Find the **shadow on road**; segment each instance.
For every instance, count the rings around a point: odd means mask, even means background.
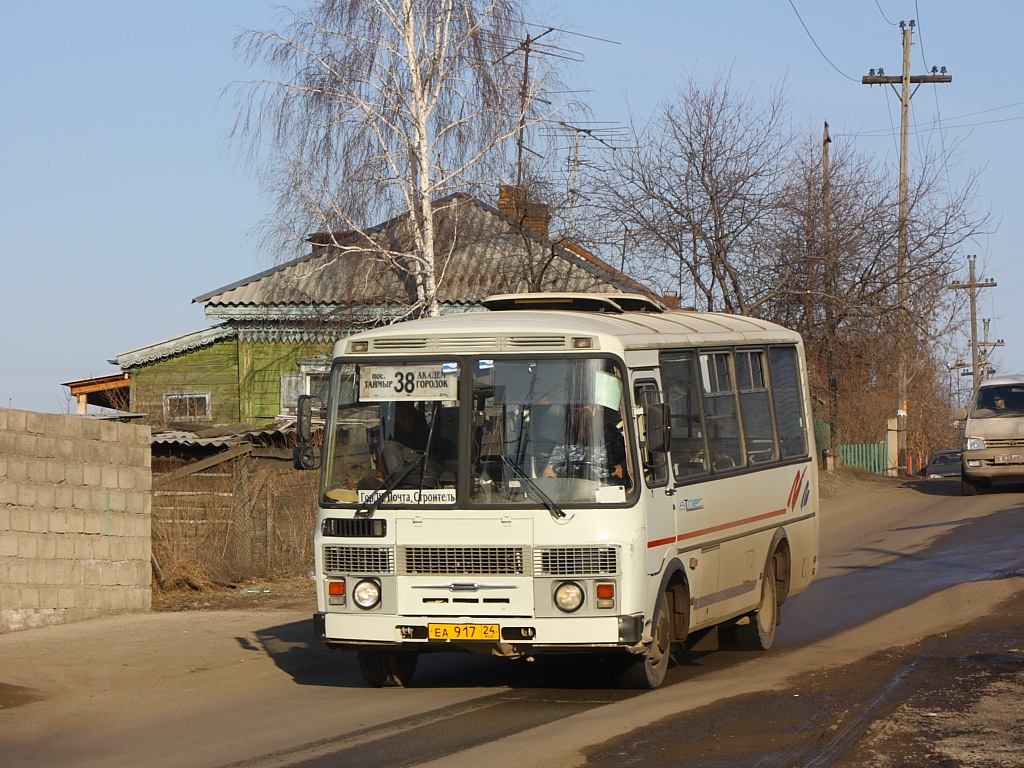
[[[908,488],[927,495],[957,497],[963,496],[961,480],[957,477],[949,478],[933,479],[919,478],[909,479],[902,483],[902,487]],[[1008,482],[1002,482],[980,489],[980,493],[985,495],[994,494],[1024,494],[1024,483]]]

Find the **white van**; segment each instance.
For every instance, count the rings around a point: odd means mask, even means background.
[[[954,410],[954,418],[965,421],[962,448],[962,480],[963,494],[969,496],[978,494],[980,489],[989,486],[994,481],[1024,481],[1024,375],[993,377],[982,382],[969,412],[963,408]]]

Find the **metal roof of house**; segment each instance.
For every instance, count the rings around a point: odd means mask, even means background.
[[[238,333],[235,329],[223,324],[218,326],[214,326],[180,335],[163,341],[117,354],[116,363],[123,369],[139,366],[185,352],[207,346],[219,340],[233,337]]]
[[[654,296],[648,289],[569,240],[550,240],[529,227],[521,226],[500,211],[475,198],[458,195],[437,202],[438,301],[453,308],[474,305],[490,294],[550,290],[580,292],[639,292]],[[388,264],[373,250],[366,248],[362,235],[349,235],[336,245],[322,246],[299,258],[194,298],[194,302],[204,304],[207,316],[229,319],[281,319],[301,315],[308,321],[310,306],[327,322],[349,316],[354,307],[372,313],[374,308],[409,304],[409,292],[405,284],[409,258],[398,254],[394,264]],[[412,251],[404,215],[373,228],[367,234],[381,241],[386,235],[396,253]]]

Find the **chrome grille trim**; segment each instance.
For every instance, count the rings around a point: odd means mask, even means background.
[[[618,548],[611,546],[606,547],[571,547],[539,548],[534,551],[534,573],[539,576],[589,576],[612,575],[618,573]]]
[[[399,548],[398,559],[400,572],[405,575],[431,574],[436,575],[527,575],[528,557],[523,548],[517,547],[446,547],[406,546]]]
[[[338,545],[325,545],[323,549],[324,572],[330,573],[389,574],[394,572],[394,557],[392,547],[373,547]]]
[[[1024,447],[1024,438],[1005,438],[995,439],[985,438],[985,443],[987,448]]]

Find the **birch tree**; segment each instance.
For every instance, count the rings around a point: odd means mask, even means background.
[[[515,0],[317,0],[306,11],[286,10],[284,32],[246,30],[235,45],[248,65],[265,67],[279,76],[238,85],[238,117],[232,134],[242,142],[265,187],[277,200],[271,227],[287,238],[302,239],[312,229],[321,230],[321,242],[343,248],[370,250],[408,278],[410,314],[437,315],[438,255],[435,251],[435,200],[457,192],[477,193],[509,170],[510,148],[542,117],[538,104],[548,113],[561,108],[553,98],[539,99],[554,74],[537,56],[526,63],[531,38]],[[388,225],[370,231],[369,227],[384,220]]]

